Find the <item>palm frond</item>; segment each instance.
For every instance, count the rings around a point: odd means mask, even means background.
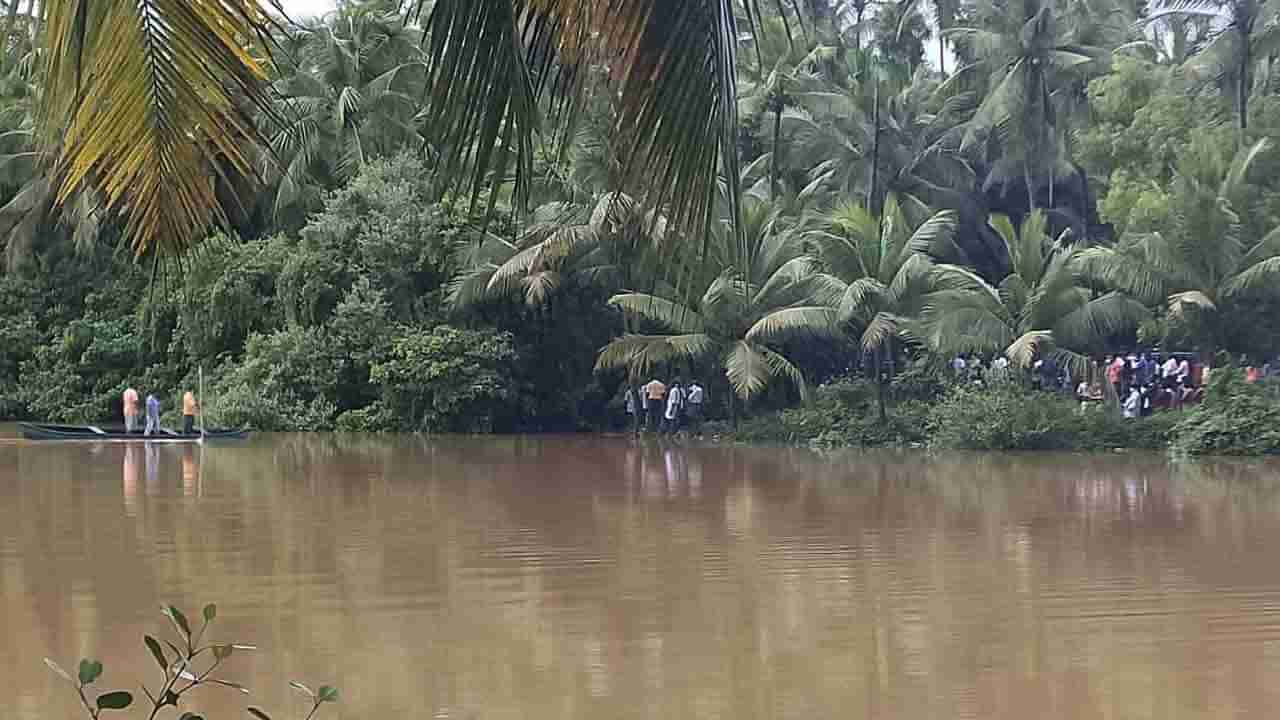
[[[627,313],[650,320],[681,334],[692,334],[706,332],[707,322],[700,313],[685,305],[653,295],[641,293],[624,293],[612,296],[609,303]]]
[[[152,252],[177,254],[203,236],[210,222],[226,221],[213,187],[215,175],[254,176],[249,147],[267,144],[243,110],[246,102],[272,117],[266,70],[244,43],[269,44],[272,25],[259,0],[221,0],[217,2],[191,2],[187,0],[67,0],[45,4],[45,86],[40,113],[43,144],[54,155],[60,203],[85,183],[100,188],[105,206],[125,217],[125,232],[136,254]]]
[[[1188,309],[1192,308],[1204,310],[1217,310],[1217,304],[1203,292],[1198,290],[1192,290],[1171,294],[1168,300],[1169,312],[1172,317],[1182,318]]]
[[[745,336],[746,340],[753,342],[777,342],[793,338],[830,338],[839,336],[837,310],[823,306],[801,306],[785,308],[768,313],[757,321],[747,332]]]
[[[717,349],[714,340],[706,334],[696,333],[680,335],[645,335],[629,334],[615,339],[602,349],[595,366],[596,372],[626,368],[634,379],[675,360],[700,360]]]
[[[1247,293],[1275,295],[1280,291],[1280,256],[1275,256],[1255,262],[1233,277],[1224,285],[1223,294],[1228,297]]]
[[[617,136],[624,139],[621,151],[628,185],[649,190],[647,198],[653,206],[668,205],[671,222],[682,229],[706,221],[721,161],[728,177],[739,176],[734,140],[737,129],[736,78],[736,18],[727,0],[435,0],[427,25],[430,97],[427,119],[449,151],[448,168],[456,174],[470,158],[470,185],[477,193],[494,169],[502,169],[514,158],[517,200],[523,197],[532,173],[533,136],[540,131],[539,101],[550,98],[553,121],[567,119],[578,105],[581,89],[592,65],[608,65],[618,100]],[[731,208],[738,208],[738,185],[728,182]]]
[[[1050,331],[1037,330],[1024,333],[1011,343],[1004,349],[1004,353],[1015,366],[1023,368],[1031,367],[1036,358],[1041,356],[1048,347],[1053,344],[1054,336]]]

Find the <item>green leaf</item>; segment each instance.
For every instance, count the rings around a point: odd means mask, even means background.
[[[315,692],[311,690],[308,686],[298,681],[290,681],[289,686],[313,698],[316,697]]]
[[[53,671],[67,681],[74,684],[75,681],[68,672],[63,669],[55,662],[48,658],[44,658],[44,663]]]
[[[96,699],[96,704],[99,709],[121,710],[127,708],[132,704],[133,698],[132,694],[126,691],[115,691],[99,695]]]
[[[159,666],[163,671],[167,672],[169,667],[169,663],[158,641],[153,637],[149,635],[144,635],[144,642]]]
[[[164,614],[169,618],[184,637],[190,638],[191,632],[189,623],[183,612],[171,605],[163,609]]]
[[[87,659],[81,659],[79,666],[78,674],[80,685],[87,685],[92,683],[103,673],[103,666],[101,662]]]
[[[215,604],[210,603],[205,606],[204,607],[202,612],[205,622],[211,622],[216,617],[217,609]]]
[[[231,656],[234,651],[234,646],[227,644],[229,645],[216,645],[212,647],[214,655],[217,660],[223,660]]]
[[[320,687],[317,693],[317,699],[321,702],[336,702],[339,695],[338,689],[334,687],[325,685]]]
[[[247,708],[248,713],[252,715],[259,720],[272,720],[268,714],[260,709],[255,707]]]

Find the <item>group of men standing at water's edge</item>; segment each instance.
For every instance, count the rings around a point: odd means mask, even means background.
[[[136,389],[129,387],[123,393],[122,402],[126,433],[131,434],[137,432],[140,395]],[[148,394],[145,401],[145,422],[144,435],[148,436],[162,432],[160,421],[160,401],[156,395]],[[193,434],[197,403],[195,396],[190,390],[183,394],[183,419],[182,434]]]
[[[640,387],[627,386],[624,390],[624,406],[631,423],[632,431],[639,434],[643,428],[650,432],[673,434],[680,432],[686,423],[690,433],[700,433],[705,397],[705,389],[694,379],[686,388],[679,377],[669,386],[655,378]]]

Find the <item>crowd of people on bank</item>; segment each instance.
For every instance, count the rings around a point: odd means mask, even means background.
[[[704,388],[696,379],[684,386],[682,378],[678,377],[669,385],[656,378],[641,386],[628,386],[624,388],[624,406],[632,432],[638,434],[643,431],[654,433],[676,434],[687,428],[690,434],[700,435],[706,392]]]
[[[122,405],[126,433],[137,433],[140,414],[140,393],[131,386],[123,392]],[[145,424],[142,434],[149,436],[163,432],[160,421],[161,400],[154,394],[148,394],[145,399]],[[195,433],[194,423],[197,410],[197,402],[195,396],[190,390],[183,394],[183,418],[182,433],[187,435]]]
[[[1070,368],[1051,359],[1037,360],[1030,371],[1031,383],[1036,389],[1066,393],[1073,391],[1083,410],[1107,400],[1109,391],[1113,393],[1124,417],[1131,418],[1147,416],[1158,410],[1179,409],[1200,401],[1213,369],[1211,364],[1200,362],[1190,353],[1133,352],[1126,355],[1109,355],[1093,362],[1082,372],[1073,373]],[[987,365],[978,354],[953,357],[950,368],[956,381],[980,384],[1010,377],[1010,364],[1007,358],[998,355]],[[1260,365],[1250,364],[1247,358],[1240,358],[1247,382],[1253,383],[1280,377],[1280,359]]]

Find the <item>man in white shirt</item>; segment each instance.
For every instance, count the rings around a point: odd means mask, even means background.
[[[685,399],[685,393],[678,379],[668,390],[666,408],[664,417],[666,432],[674,434],[680,430],[680,421]]]
[[[696,436],[701,434],[700,430],[705,396],[705,390],[695,379],[688,387],[686,401],[686,415],[689,421],[689,431]]]

